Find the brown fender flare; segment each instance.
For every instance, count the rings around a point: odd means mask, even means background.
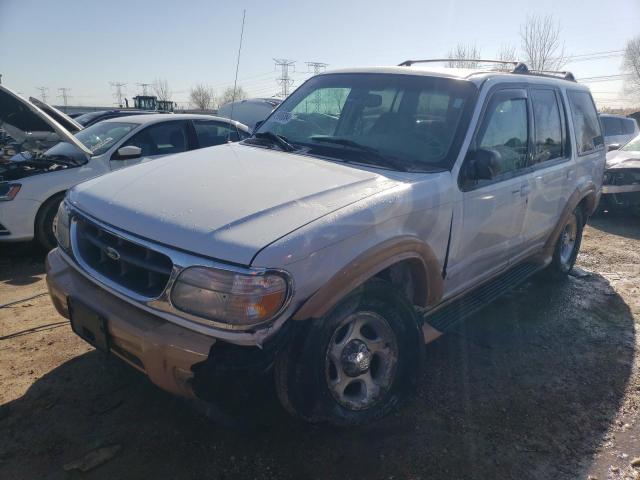
[[[585,201],[585,212],[588,217],[596,211],[598,199],[596,192],[595,184],[590,183],[586,187],[582,188],[576,189],[569,198],[563,210],[558,222],[546,242],[543,251],[543,257],[550,258],[553,254],[559,236],[570,215],[583,200]]]
[[[419,239],[409,236],[405,236],[388,240],[368,250],[346,265],[308,299],[294,315],[293,320],[301,320],[313,318],[319,318],[325,315],[344,297],[350,292],[387,268],[400,262],[408,261],[415,284],[415,292],[413,302],[420,306],[432,305],[438,302],[442,296],[443,292],[442,266],[429,246]]]

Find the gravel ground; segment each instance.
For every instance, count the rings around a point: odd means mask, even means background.
[[[637,217],[604,215],[593,219],[586,231],[576,273],[560,286],[534,278],[427,347],[427,363],[417,398],[400,412],[371,426],[348,430],[306,425],[288,417],[279,407],[268,379],[253,379],[219,394],[230,415],[218,423],[199,415],[190,405],[155,388],[146,378],[116,360],[106,358],[73,335],[67,322],[56,314],[47,296],[39,296],[0,310],[0,479],[40,478],[196,478],[487,479],[640,478],[640,458],[636,469],[631,463],[640,455],[640,341],[635,333],[640,316],[640,222]],[[44,293],[43,255],[30,245],[16,245],[0,249],[0,304]],[[69,469],[77,459],[101,464],[83,473]]]

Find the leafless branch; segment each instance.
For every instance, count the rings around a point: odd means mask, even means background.
[[[165,79],[158,78],[153,82],[153,87],[156,97],[160,100],[167,101],[171,101],[172,97],[172,93],[169,86],[168,81]]]
[[[627,42],[626,47],[624,52],[622,69],[628,76],[625,80],[625,88],[626,92],[634,95],[640,98],[640,35]]]
[[[206,85],[202,84],[198,84],[190,89],[190,103],[195,107],[200,110],[209,110],[213,108],[215,100],[215,96],[214,92],[212,88]]]
[[[247,95],[245,91],[241,86],[237,86],[235,90],[235,95],[234,92],[234,88],[235,87],[231,86],[224,90],[222,95],[219,100],[219,105],[221,106],[234,101],[243,100],[247,98]]]
[[[561,27],[559,23],[555,21],[552,15],[540,16],[539,15],[528,16],[526,21],[520,28],[521,45],[528,67],[533,70],[560,70],[567,62],[565,53],[564,42],[561,41]]]
[[[473,69],[478,67],[478,59],[480,58],[481,54],[480,48],[473,44],[463,44],[459,43],[454,48],[449,50],[447,57],[453,59],[458,59],[453,61],[449,61],[447,64],[448,67],[456,68],[469,68]]]

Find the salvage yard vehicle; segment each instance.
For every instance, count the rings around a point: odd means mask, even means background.
[[[603,181],[601,209],[629,209],[635,213],[640,215],[640,134],[618,150],[611,151],[607,153],[606,167]]]
[[[609,149],[616,149],[625,144],[638,135],[640,132],[637,122],[634,118],[626,117],[621,115],[609,114],[600,114],[601,121],[604,135],[605,146]]]
[[[315,75],[292,93],[246,141],[137,166],[85,182],[71,189],[59,209],[57,229],[58,246],[47,258],[47,281],[53,304],[83,339],[145,373],[157,385],[174,394],[207,399],[204,393],[222,371],[272,372],[279,398],[288,411],[309,421],[355,426],[387,415],[408,398],[418,379],[425,345],[504,292],[542,269],[551,279],[564,279],[573,266],[580,247],[583,226],[598,205],[606,152],[592,94],[569,74],[534,72],[521,63],[509,64],[509,71],[439,68],[426,61],[405,61],[399,66],[342,70]]]
[[[117,169],[168,155],[239,140],[249,136],[249,129],[240,123],[207,115],[170,115],[150,114],[116,118],[98,123],[86,128],[48,105],[26,100],[0,85],[0,125],[14,138],[23,138],[35,146],[32,151],[16,153],[9,162],[0,163],[0,242],[36,240],[47,249],[55,247],[54,218],[67,189],[82,181]],[[52,147],[43,152],[38,146],[44,142]]]

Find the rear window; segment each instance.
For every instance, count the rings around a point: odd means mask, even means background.
[[[636,121],[633,119],[622,119],[623,127],[624,134],[629,135],[634,133],[635,131]]]
[[[612,136],[619,135],[623,134],[623,128],[622,124],[621,119],[613,117],[601,117],[602,124],[604,129],[605,136]]]
[[[604,145],[600,124],[594,103],[590,94],[582,91],[567,91],[574,125],[578,155],[584,155],[602,149]]]

